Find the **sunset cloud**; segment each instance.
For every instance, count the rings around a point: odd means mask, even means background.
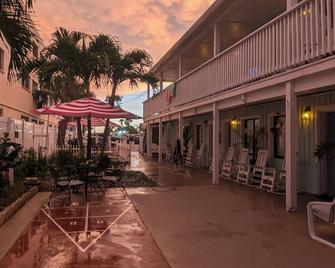
[[[58,27],[63,27],[73,30],[81,31],[93,34],[98,33],[108,33],[119,38],[126,50],[135,47],[147,50],[153,57],[156,62],[209,6],[215,0],[111,0],[107,1],[77,0],[62,0],[54,1],[40,0],[35,2],[35,18],[42,37],[46,44],[49,42],[51,33]]]

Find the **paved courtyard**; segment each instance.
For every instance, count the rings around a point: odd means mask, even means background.
[[[165,259],[138,215],[129,199],[118,192],[110,189],[101,201],[91,196],[91,201],[85,204],[80,201],[64,202],[63,197],[59,195],[59,202],[52,202],[50,207],[44,206],[15,243],[0,263],[0,267],[25,267],[100,267],[169,267]]]
[[[71,202],[64,201],[62,196],[54,199],[50,206],[44,205],[1,261],[0,267],[149,267],[179,267],[188,268],[205,267],[246,268],[313,267],[323,268],[334,267],[335,255],[333,250],[310,239],[308,233],[305,206],[314,197],[307,195],[299,195],[299,210],[295,213],[286,213],[284,197],[273,195],[248,187],[224,181],[218,186],[211,186],[211,176],[206,169],[192,169],[186,168],[179,173],[171,162],[160,165],[156,162],[151,162],[134,153],[130,169],[143,171],[160,183],[162,187],[150,188],[127,188],[128,197],[124,197],[121,193],[112,189],[107,192],[103,199],[98,199],[93,195],[87,205],[79,197]],[[323,224],[317,229],[323,235],[335,241],[335,230]],[[1,240],[0,248],[6,247],[6,241]]]
[[[159,179],[166,186],[154,189],[128,189],[128,194],[170,265],[174,267],[211,267],[240,268],[250,267],[255,268],[284,267],[325,268],[334,267],[335,261],[335,251],[310,239],[308,233],[305,207],[308,201],[315,197],[307,195],[299,195],[299,207],[297,213],[287,213],[285,209],[285,197],[269,194],[256,189],[230,182],[222,182],[220,186],[211,186],[211,176],[206,170],[188,169],[180,173],[176,173],[175,168],[169,162],[161,166],[155,163],[146,168],[146,160],[140,160],[144,170],[157,169],[160,175]],[[335,229],[329,226],[321,224],[318,229],[320,233],[335,242]],[[182,182],[186,182],[184,186],[180,186]],[[171,187],[172,183],[176,187]]]

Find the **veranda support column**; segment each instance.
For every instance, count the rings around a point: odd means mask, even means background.
[[[214,26],[214,47],[213,52],[214,50],[214,56],[218,55],[220,52],[221,44],[220,31],[220,27],[219,23],[215,23]]]
[[[151,98],[150,97],[150,93],[151,87],[149,83],[147,83],[147,99]]]
[[[219,111],[217,108],[216,103],[214,103],[213,106],[213,151],[212,149],[213,155],[213,184],[219,184]]]
[[[181,149],[183,153],[184,148],[183,147],[184,142],[183,139],[183,131],[184,123],[183,119],[182,114],[183,113],[179,112],[179,119],[178,138],[179,139],[181,144]]]
[[[287,0],[287,10],[291,9],[293,7],[298,3],[298,0]]]
[[[163,72],[161,72],[160,75],[160,84],[159,82],[160,86],[160,92],[163,91]]]
[[[162,163],[162,158],[163,160],[162,153],[162,121],[160,118],[159,123],[159,143],[158,152],[159,156],[158,157],[159,163]]]
[[[297,206],[297,159],[296,161],[298,146],[298,128],[297,105],[297,99],[291,82],[287,82],[286,85],[286,207],[288,211],[292,212],[296,210]]]
[[[152,145],[152,131],[150,123],[148,121],[147,126],[147,158],[150,159],[152,158],[151,143]]]
[[[182,76],[182,60],[181,55],[179,55],[178,62],[178,77],[181,78]]]

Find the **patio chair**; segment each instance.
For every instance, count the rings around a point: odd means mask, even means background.
[[[115,189],[120,191],[123,195],[123,197],[126,197],[127,194],[123,186],[121,181],[122,179],[122,174],[116,174],[115,171],[112,171],[107,169],[104,173],[104,174],[102,178],[103,185],[104,183],[105,190],[109,187],[115,188]]]
[[[285,192],[286,188],[286,160],[284,157],[281,170],[276,170],[275,168],[271,168],[267,167],[263,170],[262,178],[260,186],[261,189],[266,190],[272,192]]]
[[[206,150],[207,150],[207,146],[205,144],[201,144],[200,149],[197,153],[196,156],[194,165],[198,167],[201,165],[201,159],[202,159],[204,155]]]
[[[225,179],[231,179],[232,172],[233,162],[235,151],[234,147],[229,147],[225,155],[223,162],[221,176]]]
[[[224,161],[223,167],[222,170],[221,175],[224,179],[235,180],[236,180],[236,177],[237,171],[240,165],[247,165],[248,155],[249,152],[247,148],[243,148],[241,149],[240,149],[238,158],[236,163],[235,163],[232,161]]]
[[[184,165],[187,166],[191,167],[191,166],[195,165],[194,164],[192,160],[193,152],[193,145],[191,144],[188,146],[189,148],[186,156]]]
[[[72,190],[76,190],[78,192],[80,187],[85,184],[81,181],[72,179],[70,175],[65,176],[61,176],[59,171],[58,171],[56,167],[52,166],[49,166],[49,171],[54,182],[54,189],[52,193],[49,198],[48,204],[50,205],[51,198],[58,194],[64,192],[68,191],[68,199],[71,200],[71,194]]]
[[[242,165],[239,165],[237,175],[237,182],[239,182],[245,184],[260,185],[263,172],[264,168],[265,169],[268,157],[268,151],[266,150],[259,150],[257,156],[255,165],[246,164]]]
[[[314,216],[316,216],[326,222],[330,224],[335,224],[335,199],[331,202],[312,202],[308,203],[307,207],[308,225],[309,233],[312,239],[319,242],[331,247],[335,249],[335,243],[333,243],[322,238],[316,235],[315,228],[314,220]]]

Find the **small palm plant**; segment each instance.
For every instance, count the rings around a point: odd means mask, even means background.
[[[0,140],[0,187],[1,187],[5,184],[4,179],[4,177],[6,177],[8,172],[10,168],[14,168],[17,164],[18,163],[20,154],[22,150],[22,146],[16,143],[11,141],[7,132],[5,132]]]

